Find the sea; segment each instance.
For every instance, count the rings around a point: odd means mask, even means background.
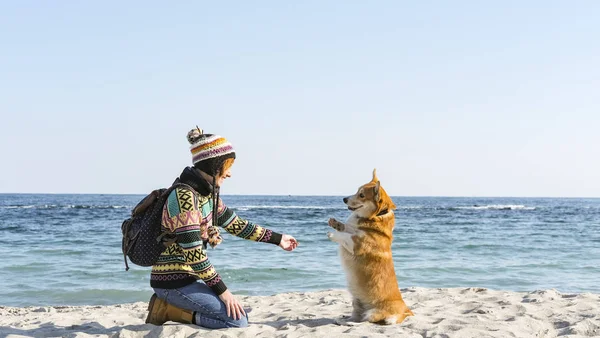
[[[399,287],[449,288],[454,287],[480,287],[499,290],[524,291],[554,289],[564,293],[600,293],[600,199],[574,198],[481,198],[459,197],[393,197],[397,208],[392,250]],[[153,292],[149,284],[150,269],[133,265],[126,272],[121,249],[121,224],[143,195],[0,194],[0,306],[100,305],[147,301]],[[350,215],[340,196],[224,196],[223,201],[241,217],[276,231],[294,236],[300,243],[295,251],[287,252],[274,245],[240,239],[223,232],[224,242],[215,249],[208,249],[209,258],[232,292],[239,295],[269,295],[286,292],[301,292],[346,288],[346,282],[339,258],[337,245],[327,239],[327,221],[331,216],[343,221]]]

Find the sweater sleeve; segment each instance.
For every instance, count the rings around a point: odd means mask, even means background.
[[[224,205],[221,199],[219,197],[218,214],[218,225],[223,228],[229,233],[233,235],[241,238],[258,242],[264,242],[279,245],[281,241],[282,235],[269,229],[263,227],[241,218],[231,209]]]
[[[177,243],[181,250],[185,259],[185,264],[218,295],[222,294],[227,288],[221,277],[217,272],[209,260],[205,250],[202,245],[201,231],[203,226],[202,221],[202,215],[196,195],[188,189],[184,188],[176,188],[169,196],[167,201],[168,215],[167,223],[176,236]]]

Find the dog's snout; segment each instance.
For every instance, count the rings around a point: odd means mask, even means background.
[[[343,197],[343,202],[346,203],[348,202],[348,198],[346,196],[344,199]]]

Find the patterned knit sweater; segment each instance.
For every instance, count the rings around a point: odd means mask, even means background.
[[[209,260],[202,244],[201,234],[212,221],[213,200],[212,195],[204,196],[184,187],[180,187],[173,190],[170,194],[163,210],[162,226],[176,234],[176,242],[168,247],[160,256],[157,263],[151,269],[151,287],[170,289],[179,288],[194,282],[199,279],[203,280],[218,296],[227,290],[226,285]],[[218,203],[218,226],[223,228],[229,233],[238,237],[258,242],[264,242],[279,245],[282,235],[238,217],[235,212],[224,205],[220,198]]]

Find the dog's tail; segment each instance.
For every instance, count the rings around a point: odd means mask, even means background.
[[[409,309],[403,301],[399,302],[394,302],[394,304],[389,304],[393,306],[385,306],[381,308],[375,309],[368,312],[365,319],[369,321],[369,322],[388,325],[399,324],[404,321],[405,318],[409,316],[414,316],[413,312]]]

